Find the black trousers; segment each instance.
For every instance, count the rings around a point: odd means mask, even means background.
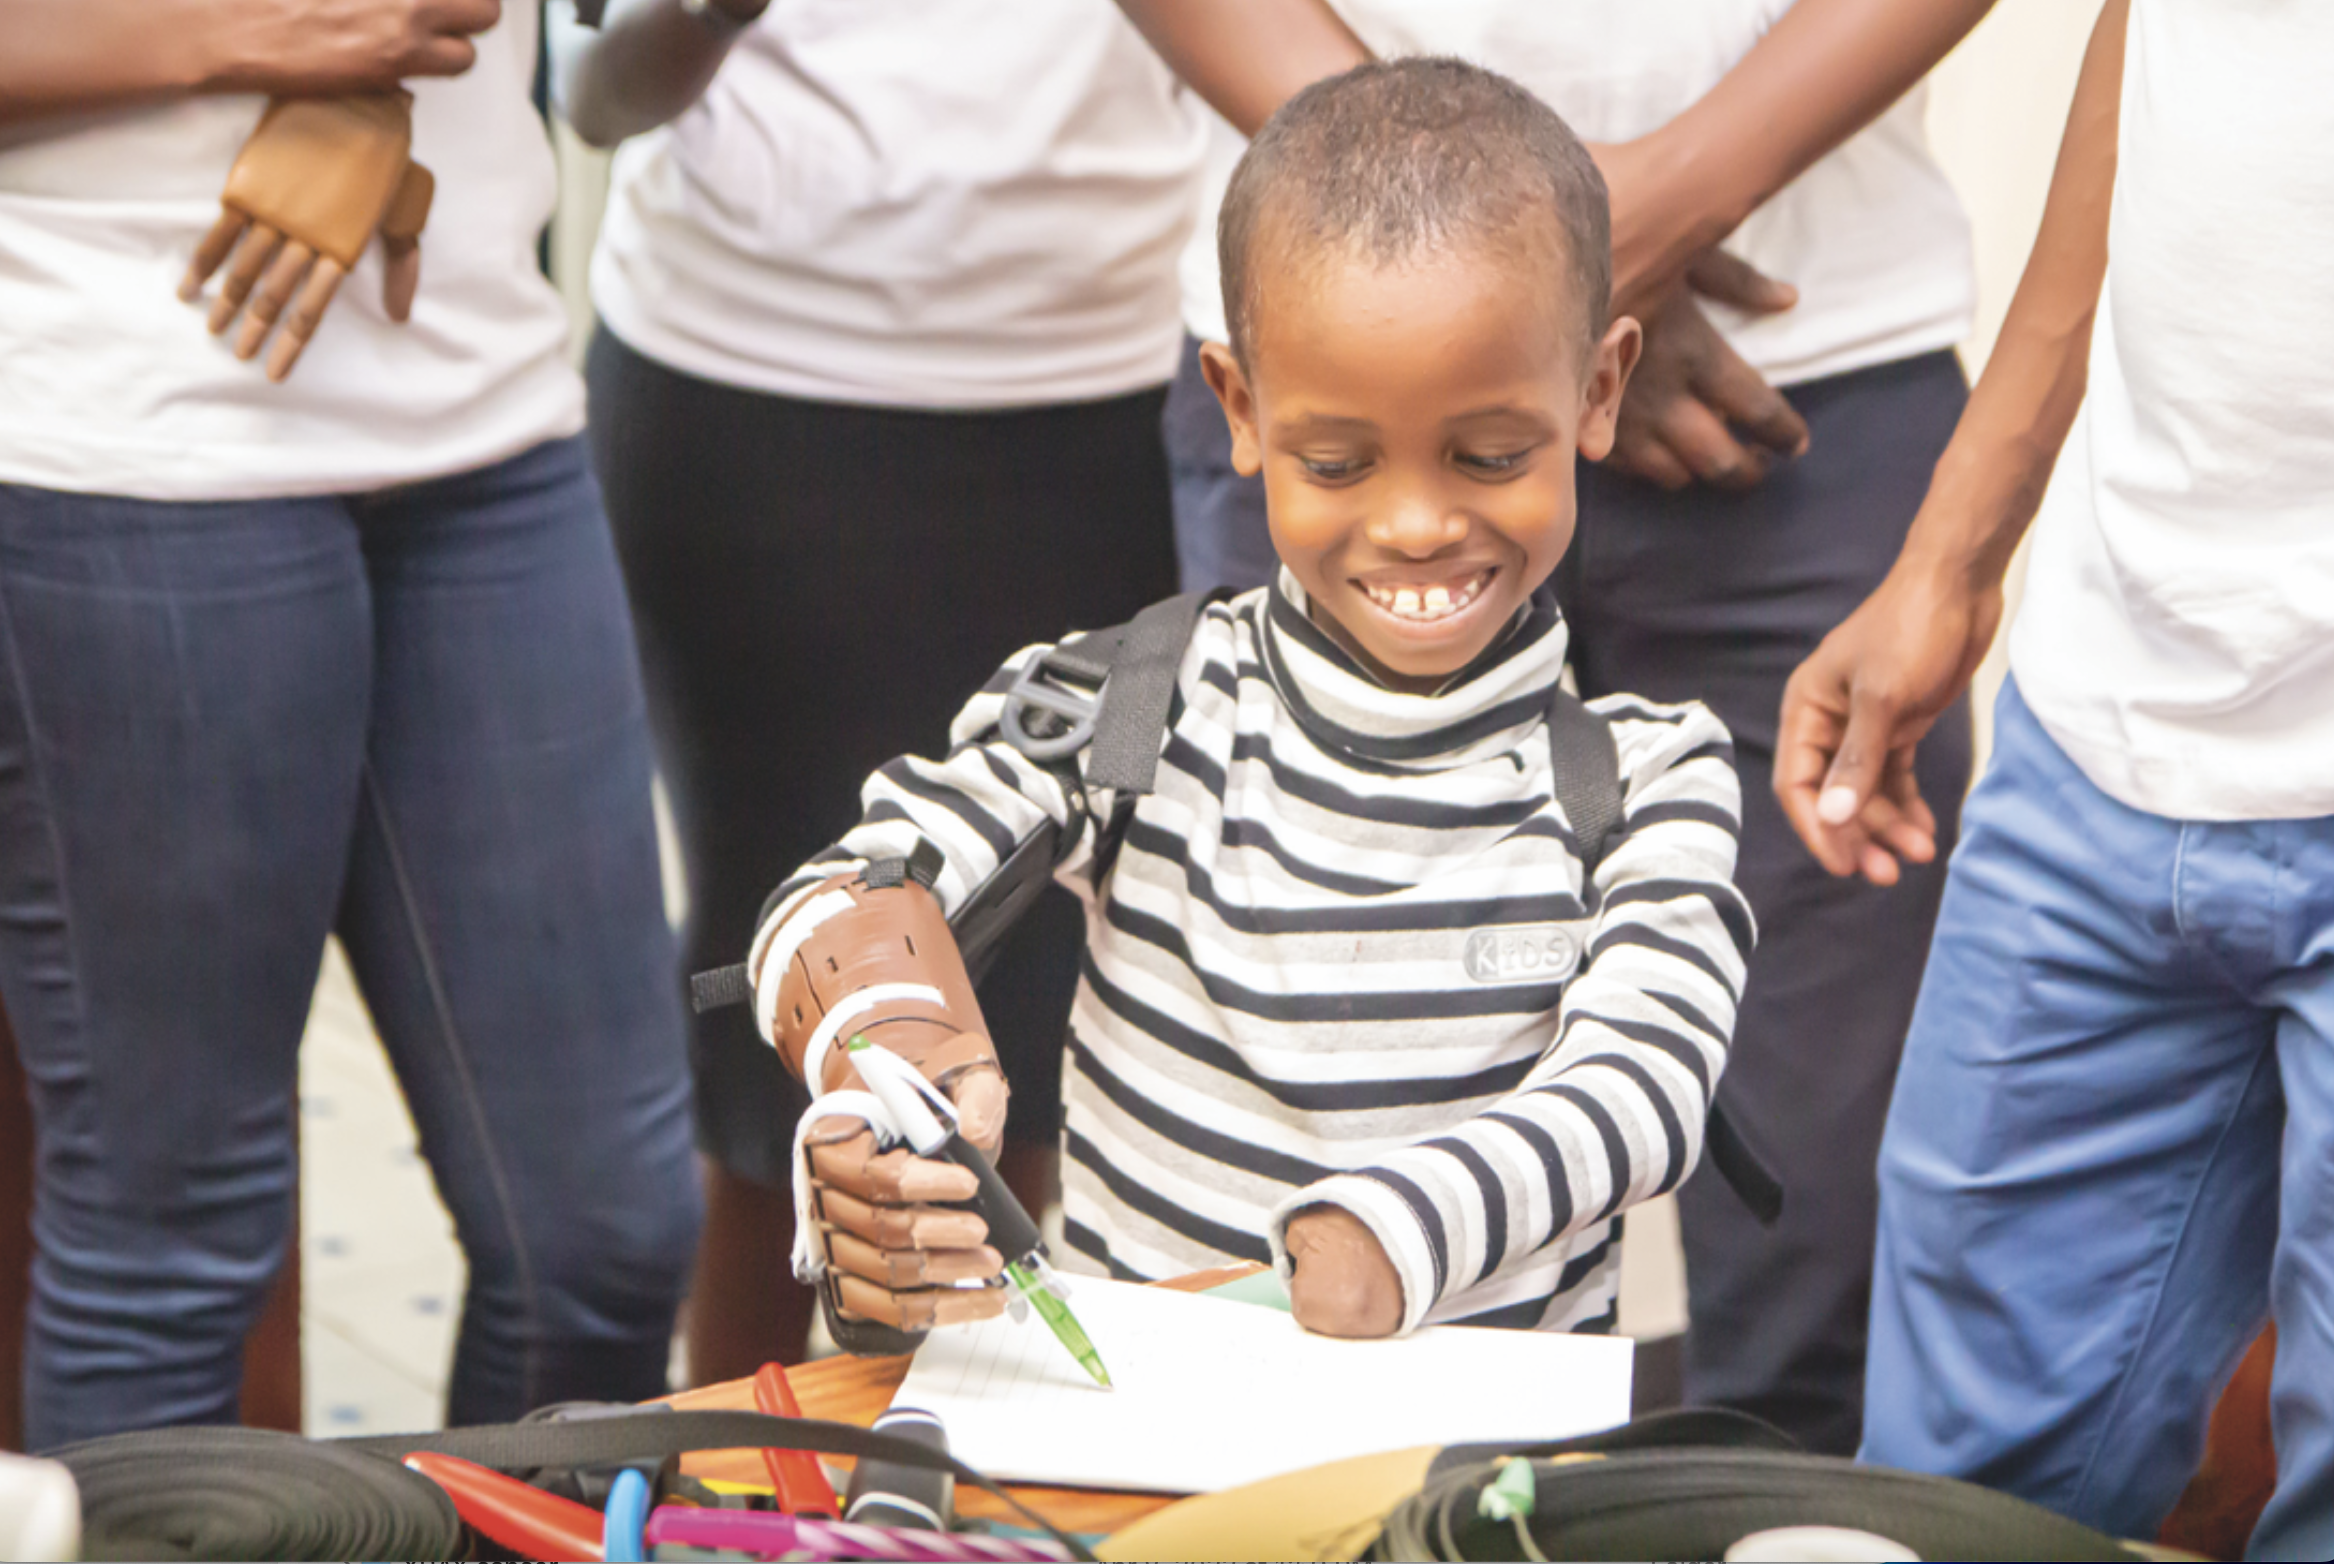
[[[1943,352],[1788,388],[1813,435],[1809,452],[1742,496],[1697,487],[1675,494],[1589,466],[1580,470],[1580,533],[1557,578],[1583,694],[1627,691],[1660,701],[1702,700],[1732,729],[1743,787],[1744,819],[1738,880],[1759,919],[1760,935],[1719,1096],[1729,1117],[1786,1186],[1786,1209],[1776,1228],[1761,1229],[1707,1160],[1679,1193],[1690,1297],[1685,1390],[1690,1403],[1734,1405],[1781,1425],[1815,1450],[1851,1455],[1861,1432],[1863,1366],[1877,1211],[1876,1156],[1892,1084],[1919,985],[1971,760],[1967,707],[1949,712],[1920,748],[1920,781],[1942,827],[1941,859],[1888,891],[1828,877],[1789,830],[1769,786],[1783,684],[1793,669],[1878,583],[1894,560],[1967,395],[1958,361]],[[1255,584],[1271,566],[1259,487],[1230,473],[1226,428],[1188,353],[1165,414],[1185,587]]]
[[[859,786],[877,766],[901,753],[941,754],[957,710],[1016,648],[1072,630],[1113,625],[1174,590],[1170,512],[1159,425],[1164,388],[1091,403],[991,412],[933,412],[810,402],[711,383],[668,370],[601,329],[588,354],[592,443],[639,630],[662,774],[675,810],[691,897],[684,956],[691,972],[743,959],[763,897],[788,873],[857,822]],[[1076,902],[1055,890],[1011,941],[979,993],[1014,1092],[1010,1136],[1049,1143],[1059,1133],[1060,1059],[1083,929]],[[741,1008],[698,1016],[692,1040],[701,1145],[734,1172],[776,1188],[787,1183],[786,1146],[803,1098]]]

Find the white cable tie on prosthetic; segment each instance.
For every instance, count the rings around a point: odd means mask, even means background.
[[[764,1040],[775,1044],[776,1022],[781,984],[799,950],[825,922],[854,909],[857,901],[844,889],[813,891],[792,913],[772,919],[748,956],[749,973],[755,986],[757,1028]]]
[[[798,1121],[793,1148],[795,1229],[791,1263],[795,1278],[805,1284],[816,1284],[826,1269],[824,1246],[820,1238],[814,1206],[807,1143],[814,1126],[829,1118],[856,1118],[865,1122],[876,1137],[879,1147],[903,1138],[879,1099],[865,1091],[839,1090],[817,1096]]]
[[[815,1093],[825,1079],[825,1060],[843,1030],[875,1007],[894,1002],[927,1003],[947,1018],[946,998],[937,988],[924,984],[892,983],[872,985],[843,997],[825,1014],[806,1046],[802,1064],[802,1078]]]

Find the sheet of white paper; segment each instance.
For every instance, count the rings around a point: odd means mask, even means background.
[[[1080,1277],[1069,1300],[1115,1381],[1113,1392],[1097,1387],[1033,1313],[1018,1323],[1007,1318],[936,1332],[919,1351],[893,1405],[926,1408],[942,1420],[954,1455],[997,1478],[1065,1485],[1187,1493],[1213,1491],[1351,1456],[1422,1445],[1556,1439],[1615,1426],[1629,1415],[1633,1344],[1626,1339],[1459,1327],[1429,1327],[1401,1340],[1354,1342],[1309,1335],[1286,1313],[1242,1303]]]

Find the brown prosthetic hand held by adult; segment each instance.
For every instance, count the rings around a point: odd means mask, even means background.
[[[913,1065],[954,1104],[963,1136],[993,1157],[1002,1144],[1009,1094],[956,942],[938,900],[895,862],[826,882],[794,899],[785,918],[765,931],[753,962],[759,1019],[785,1063],[818,1097],[865,1090],[846,1045],[861,1035]],[[902,1147],[885,1150],[863,1119],[822,1112],[814,1099],[802,1140],[821,1284],[841,1321],[863,1321],[911,1335],[1004,1312],[1003,1256],[990,1245],[983,1217],[961,1206],[979,1190],[974,1174],[955,1163],[918,1157]],[[843,1341],[850,1350],[899,1350],[897,1345],[862,1347]]]
[[[1380,1242],[1361,1219],[1340,1206],[1321,1204],[1301,1209],[1288,1221],[1284,1242],[1292,1266],[1289,1287],[1292,1314],[1309,1331],[1330,1336],[1364,1339],[1389,1337],[1399,1330],[1405,1309],[1401,1280]]]
[[[233,349],[244,360],[256,359],[273,332],[265,369],[272,380],[284,380],[317,330],[339,287],[377,236],[385,249],[384,303],[391,320],[407,320],[419,285],[420,238],[435,192],[431,174],[411,158],[411,94],[399,91],[319,99],[280,99],[271,103],[229,173],[220,218],[197,250],[181,286],[181,296],[192,303],[213,275],[224,271],[208,320],[214,335],[234,330]]]

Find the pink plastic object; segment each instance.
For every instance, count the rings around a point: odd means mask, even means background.
[[[654,1510],[644,1526],[644,1542],[651,1547],[667,1543],[762,1556],[819,1561],[869,1559],[916,1561],[991,1561],[995,1564],[1060,1564],[1073,1556],[1054,1543],[999,1539],[976,1534],[878,1527],[767,1512],[663,1507]]]

